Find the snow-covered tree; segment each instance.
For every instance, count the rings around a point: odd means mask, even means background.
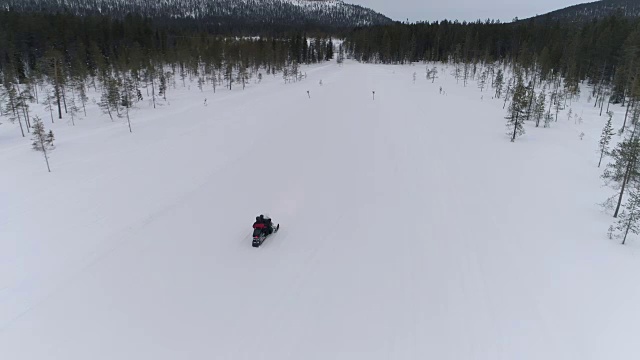
[[[626,242],[627,237],[630,232],[634,234],[640,234],[640,190],[635,186],[629,192],[629,198],[625,204],[616,224],[615,229],[619,232],[618,236],[622,239],[623,246]]]
[[[537,99],[535,99],[535,104],[533,110],[533,115],[536,125],[536,127],[539,127],[540,122],[543,118],[546,107],[546,102],[545,104],[546,96],[545,92],[543,89],[538,95]]]
[[[22,118],[20,112],[20,100],[17,91],[15,87],[12,83],[5,83],[5,106],[2,110],[2,114],[8,118],[10,122],[14,123],[16,120],[19,123],[22,137],[25,137],[24,128],[23,129]]]
[[[78,113],[80,110],[76,103],[75,96],[71,96],[68,100],[68,113],[71,118],[72,122],[72,125],[75,126],[75,120],[78,116]]]
[[[504,82],[504,77],[502,69],[498,69],[497,73],[496,73],[494,81],[495,95],[496,98],[500,98],[502,94]]]
[[[54,143],[55,138],[54,134],[52,130],[49,130],[49,131],[46,136],[45,140],[45,144],[51,148],[52,150],[55,146]]]
[[[132,132],[130,117],[130,109],[134,103],[134,97],[137,89],[133,81],[130,76],[125,76],[124,79],[120,93],[121,94],[120,103],[124,110],[124,116],[126,116],[130,132]]]
[[[613,161],[608,164],[602,176],[606,183],[614,183],[619,189],[618,200],[615,208],[614,217],[618,216],[625,190],[630,183],[635,183],[640,176],[640,170],[638,164],[638,160],[640,156],[640,142],[633,133],[630,138],[626,139],[618,144],[616,148],[611,151],[610,155]]]
[[[342,64],[344,62],[345,54],[342,43],[339,46],[339,50],[337,58],[337,62],[338,64]]]
[[[521,78],[518,80],[514,90],[512,100],[508,110],[507,116],[505,117],[508,121],[507,122],[508,133],[507,134],[511,136],[511,142],[515,142],[516,137],[524,134],[525,130],[523,124],[526,110],[528,106],[527,103],[527,92]]]
[[[598,167],[600,167],[604,155],[607,153],[609,144],[614,133],[612,125],[612,120],[613,112],[608,112],[609,117],[602,131],[601,137],[599,142],[600,156]]]
[[[86,85],[84,80],[77,80],[75,84],[75,90],[77,93],[78,100],[80,101],[83,111],[85,118],[86,116],[86,104],[89,99],[88,98],[86,94]]]
[[[482,92],[484,89],[485,88],[488,75],[486,70],[481,72],[478,81],[478,86]]]
[[[109,115],[111,120],[113,121],[113,112],[119,113],[119,107],[120,91],[118,83],[116,79],[110,78],[103,85],[103,89],[100,101],[98,104],[104,113]]]
[[[48,172],[51,172],[49,164],[47,151],[51,148],[48,141],[49,136],[46,134],[43,122],[37,115],[32,119],[34,120],[32,144],[33,149],[37,151],[41,151],[43,153],[47,166]],[[53,134],[50,130],[51,136],[51,145],[53,140]]]
[[[427,70],[427,80],[431,80],[433,84],[434,83],[437,76],[438,71],[436,67],[435,66],[430,69]]]
[[[554,105],[555,115],[555,120],[557,123],[559,111],[564,109],[564,103],[566,94],[564,92],[560,91],[558,92],[557,92],[555,97],[554,100],[555,101],[553,105]]]
[[[44,106],[45,104],[45,110],[49,111],[50,112],[51,122],[54,123],[53,110],[53,102],[55,99],[55,95],[51,92],[47,92],[47,95],[44,97],[43,102]]]

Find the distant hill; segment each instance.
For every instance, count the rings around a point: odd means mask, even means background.
[[[602,18],[616,14],[626,17],[640,17],[640,0],[604,0],[594,2],[575,5],[534,17],[532,18],[537,21],[545,21],[547,20],[556,21],[583,22]]]
[[[135,14],[156,19],[188,21],[194,20],[203,25],[239,22],[257,25],[276,25],[299,26],[310,25],[330,27],[351,27],[392,23],[391,19],[368,8],[346,3],[340,0],[0,0],[0,9],[27,12],[59,13],[64,12],[76,15],[107,15],[113,17],[124,17],[129,14]]]

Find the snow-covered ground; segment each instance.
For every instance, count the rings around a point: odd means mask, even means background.
[[[443,70],[434,84],[424,79],[424,66],[382,66],[347,62],[342,68],[333,63],[307,68],[308,79],[285,85],[281,78],[266,77],[262,84],[230,91],[170,90],[170,104],[154,110],[143,103],[133,116],[133,135],[121,120],[112,122],[92,104],[87,118],[72,126],[63,120],[52,126],[45,112],[42,116],[57,135],[57,148],[51,155],[52,174],[47,173],[42,156],[30,149],[30,141],[20,138],[16,125],[2,124],[0,132],[0,359],[22,360],[205,359],[397,359],[578,360],[631,359],[640,356],[640,281],[640,240],[632,238],[625,247],[605,236],[612,219],[597,205],[613,192],[601,184],[596,142],[605,119],[584,99],[571,107],[585,122],[566,121],[566,110],[550,129],[527,127],[527,134],[511,144],[506,134],[503,104],[471,84],[465,88]],[[251,248],[251,224],[258,213],[268,213],[282,228],[259,249]],[[617,124],[623,111],[615,106]]]

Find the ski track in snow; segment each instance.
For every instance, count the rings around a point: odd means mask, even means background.
[[[401,359],[630,359],[640,353],[633,336],[640,330],[640,287],[632,276],[639,270],[636,238],[623,248],[604,236],[612,219],[596,205],[612,192],[601,186],[595,149],[604,119],[584,100],[571,106],[586,119],[580,126],[562,119],[549,129],[531,128],[513,145],[505,135],[502,102],[476,89],[472,81],[466,89],[442,69],[435,84],[423,79],[424,66],[363,65],[347,61],[341,68],[332,63],[307,68],[308,79],[285,86],[280,77],[265,76],[264,83],[239,90],[208,91],[169,89],[169,103],[153,111],[143,103],[133,116],[133,135],[119,119],[112,123],[92,106],[89,118],[72,127],[62,121],[54,125],[59,147],[51,153],[53,174],[45,174],[41,156],[29,150],[27,142],[15,137],[15,127],[0,127],[0,166],[9,176],[0,177],[0,219],[0,358],[5,359]],[[282,228],[258,249],[251,248],[251,222],[261,211],[270,215]],[[412,84],[413,71],[423,78]]]

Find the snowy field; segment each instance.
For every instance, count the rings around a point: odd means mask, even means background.
[[[41,154],[30,149],[30,140],[20,138],[17,125],[3,123],[0,132],[0,359],[13,360],[317,359],[596,360],[640,358],[640,281],[640,239],[630,238],[625,247],[605,235],[613,219],[598,204],[614,193],[599,178],[597,145],[604,120],[587,100],[586,91],[572,109],[585,120],[580,124],[567,120],[566,109],[550,129],[526,127],[528,133],[511,144],[506,133],[502,99],[491,100],[491,91],[480,92],[473,81],[465,88],[443,69],[434,84],[424,78],[425,66],[367,65],[350,62],[341,67],[333,63],[306,68],[307,80],[285,85],[281,77],[266,76],[263,83],[225,91],[170,89],[167,104],[154,110],[145,102],[132,114],[133,134],[122,120],[112,122],[92,104],[87,117],[72,126],[64,120],[52,125],[46,112],[40,114],[58,138],[51,159],[52,173],[48,174]],[[259,213],[268,213],[282,228],[259,249],[251,248],[251,223]],[[615,105],[615,121],[618,127],[625,112]]]

